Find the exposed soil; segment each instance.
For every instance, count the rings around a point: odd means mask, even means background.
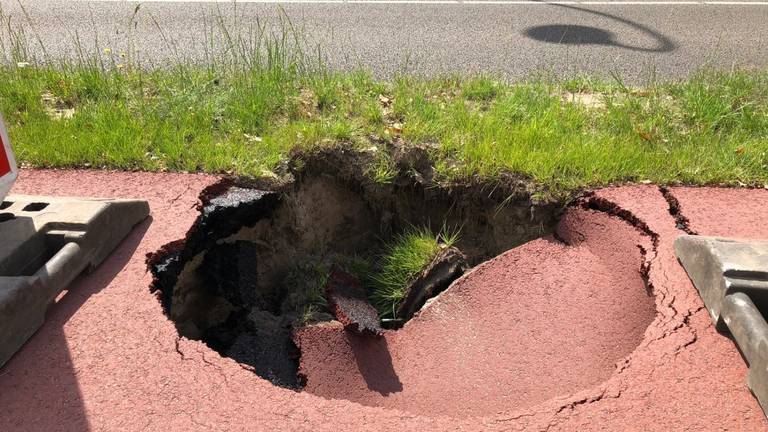
[[[370,163],[371,154],[336,149],[309,156],[295,156],[276,182],[225,180],[202,191],[199,217],[184,239],[169,244],[147,258],[154,277],[153,289],[159,292],[164,308],[182,336],[203,341],[215,350],[253,368],[257,374],[281,386],[298,389],[306,383],[299,371],[299,353],[291,335],[306,324],[332,320],[321,289],[330,266],[353,267],[356,260],[373,262],[387,240],[411,226],[428,226],[436,233],[445,227],[461,230],[456,246],[473,266],[504,251],[552,231],[564,206],[558,202],[534,202],[527,181],[509,178],[487,183],[471,181],[461,184],[439,184],[432,181],[432,169],[419,149],[398,153],[399,174],[390,185],[372,182],[366,170]],[[453,266],[428,287],[430,297],[440,294],[466,269],[462,266]],[[404,318],[410,318],[429,298],[417,298]]]

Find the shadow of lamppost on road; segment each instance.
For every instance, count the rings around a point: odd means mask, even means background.
[[[643,32],[655,40],[655,46],[651,47],[624,44],[618,41],[616,34],[610,31],[595,27],[571,24],[553,24],[529,27],[522,32],[529,38],[544,42],[569,45],[601,45],[618,47],[634,51],[663,53],[672,51],[678,47],[670,38],[642,24],[620,17],[606,13],[563,4],[550,4],[553,6],[565,8],[606,18]]]

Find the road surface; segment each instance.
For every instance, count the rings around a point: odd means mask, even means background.
[[[122,1],[23,1],[23,11],[17,0],[0,0],[5,14],[11,16],[12,23],[26,26],[31,50],[39,55],[41,41],[51,58],[77,58],[76,41],[88,52],[109,47],[115,54],[132,45],[144,63],[165,64],[178,60],[208,62],[212,52],[222,53],[221,21],[232,35],[247,35],[259,23],[273,29],[292,25],[310,49],[318,47],[332,67],[339,69],[369,68],[379,76],[390,76],[402,71],[430,75],[445,73],[486,73],[513,78],[539,73],[565,74],[592,73],[608,76],[617,73],[632,82],[654,76],[678,78],[707,65],[719,68],[742,67],[765,67],[768,62],[768,1],[595,1],[550,3],[533,1],[388,1],[344,1],[330,0],[225,2],[175,1],[144,1],[134,16],[137,3]]]

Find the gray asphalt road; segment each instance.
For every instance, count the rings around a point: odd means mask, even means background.
[[[179,57],[202,62],[222,47],[219,21],[223,21],[231,34],[247,34],[260,22],[277,29],[287,16],[309,46],[319,45],[333,67],[347,69],[364,66],[383,77],[401,71],[431,74],[450,72],[495,74],[513,78],[541,72],[560,74],[585,72],[606,75],[618,72],[630,81],[639,81],[652,74],[663,77],[680,77],[705,65],[728,69],[733,66],[760,67],[768,66],[768,3],[710,4],[606,1],[594,3],[547,4],[532,2],[481,3],[463,2],[421,2],[389,3],[363,2],[250,3],[162,2],[144,2],[134,18],[135,2],[22,1],[26,14],[17,1],[0,0],[5,14],[10,15],[12,23],[33,27],[51,57],[76,57],[76,39],[87,50],[108,47],[117,53],[132,44],[143,60],[163,65]],[[34,33],[26,32],[34,50],[40,51]]]

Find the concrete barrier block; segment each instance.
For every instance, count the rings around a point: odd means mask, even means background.
[[[676,239],[674,246],[677,256],[698,291],[719,331],[729,332],[749,365],[747,381],[749,387],[758,400],[764,412],[768,412],[768,323],[765,318],[768,308],[768,241],[753,241],[697,236],[682,236]]]
[[[72,282],[77,276],[98,266],[125,237],[135,225],[144,220],[149,214],[148,202],[137,200],[83,199],[34,196],[9,195],[3,202],[0,212],[0,298],[0,366],[6,363],[11,357],[34,333],[43,323],[46,310],[64,288]]]

